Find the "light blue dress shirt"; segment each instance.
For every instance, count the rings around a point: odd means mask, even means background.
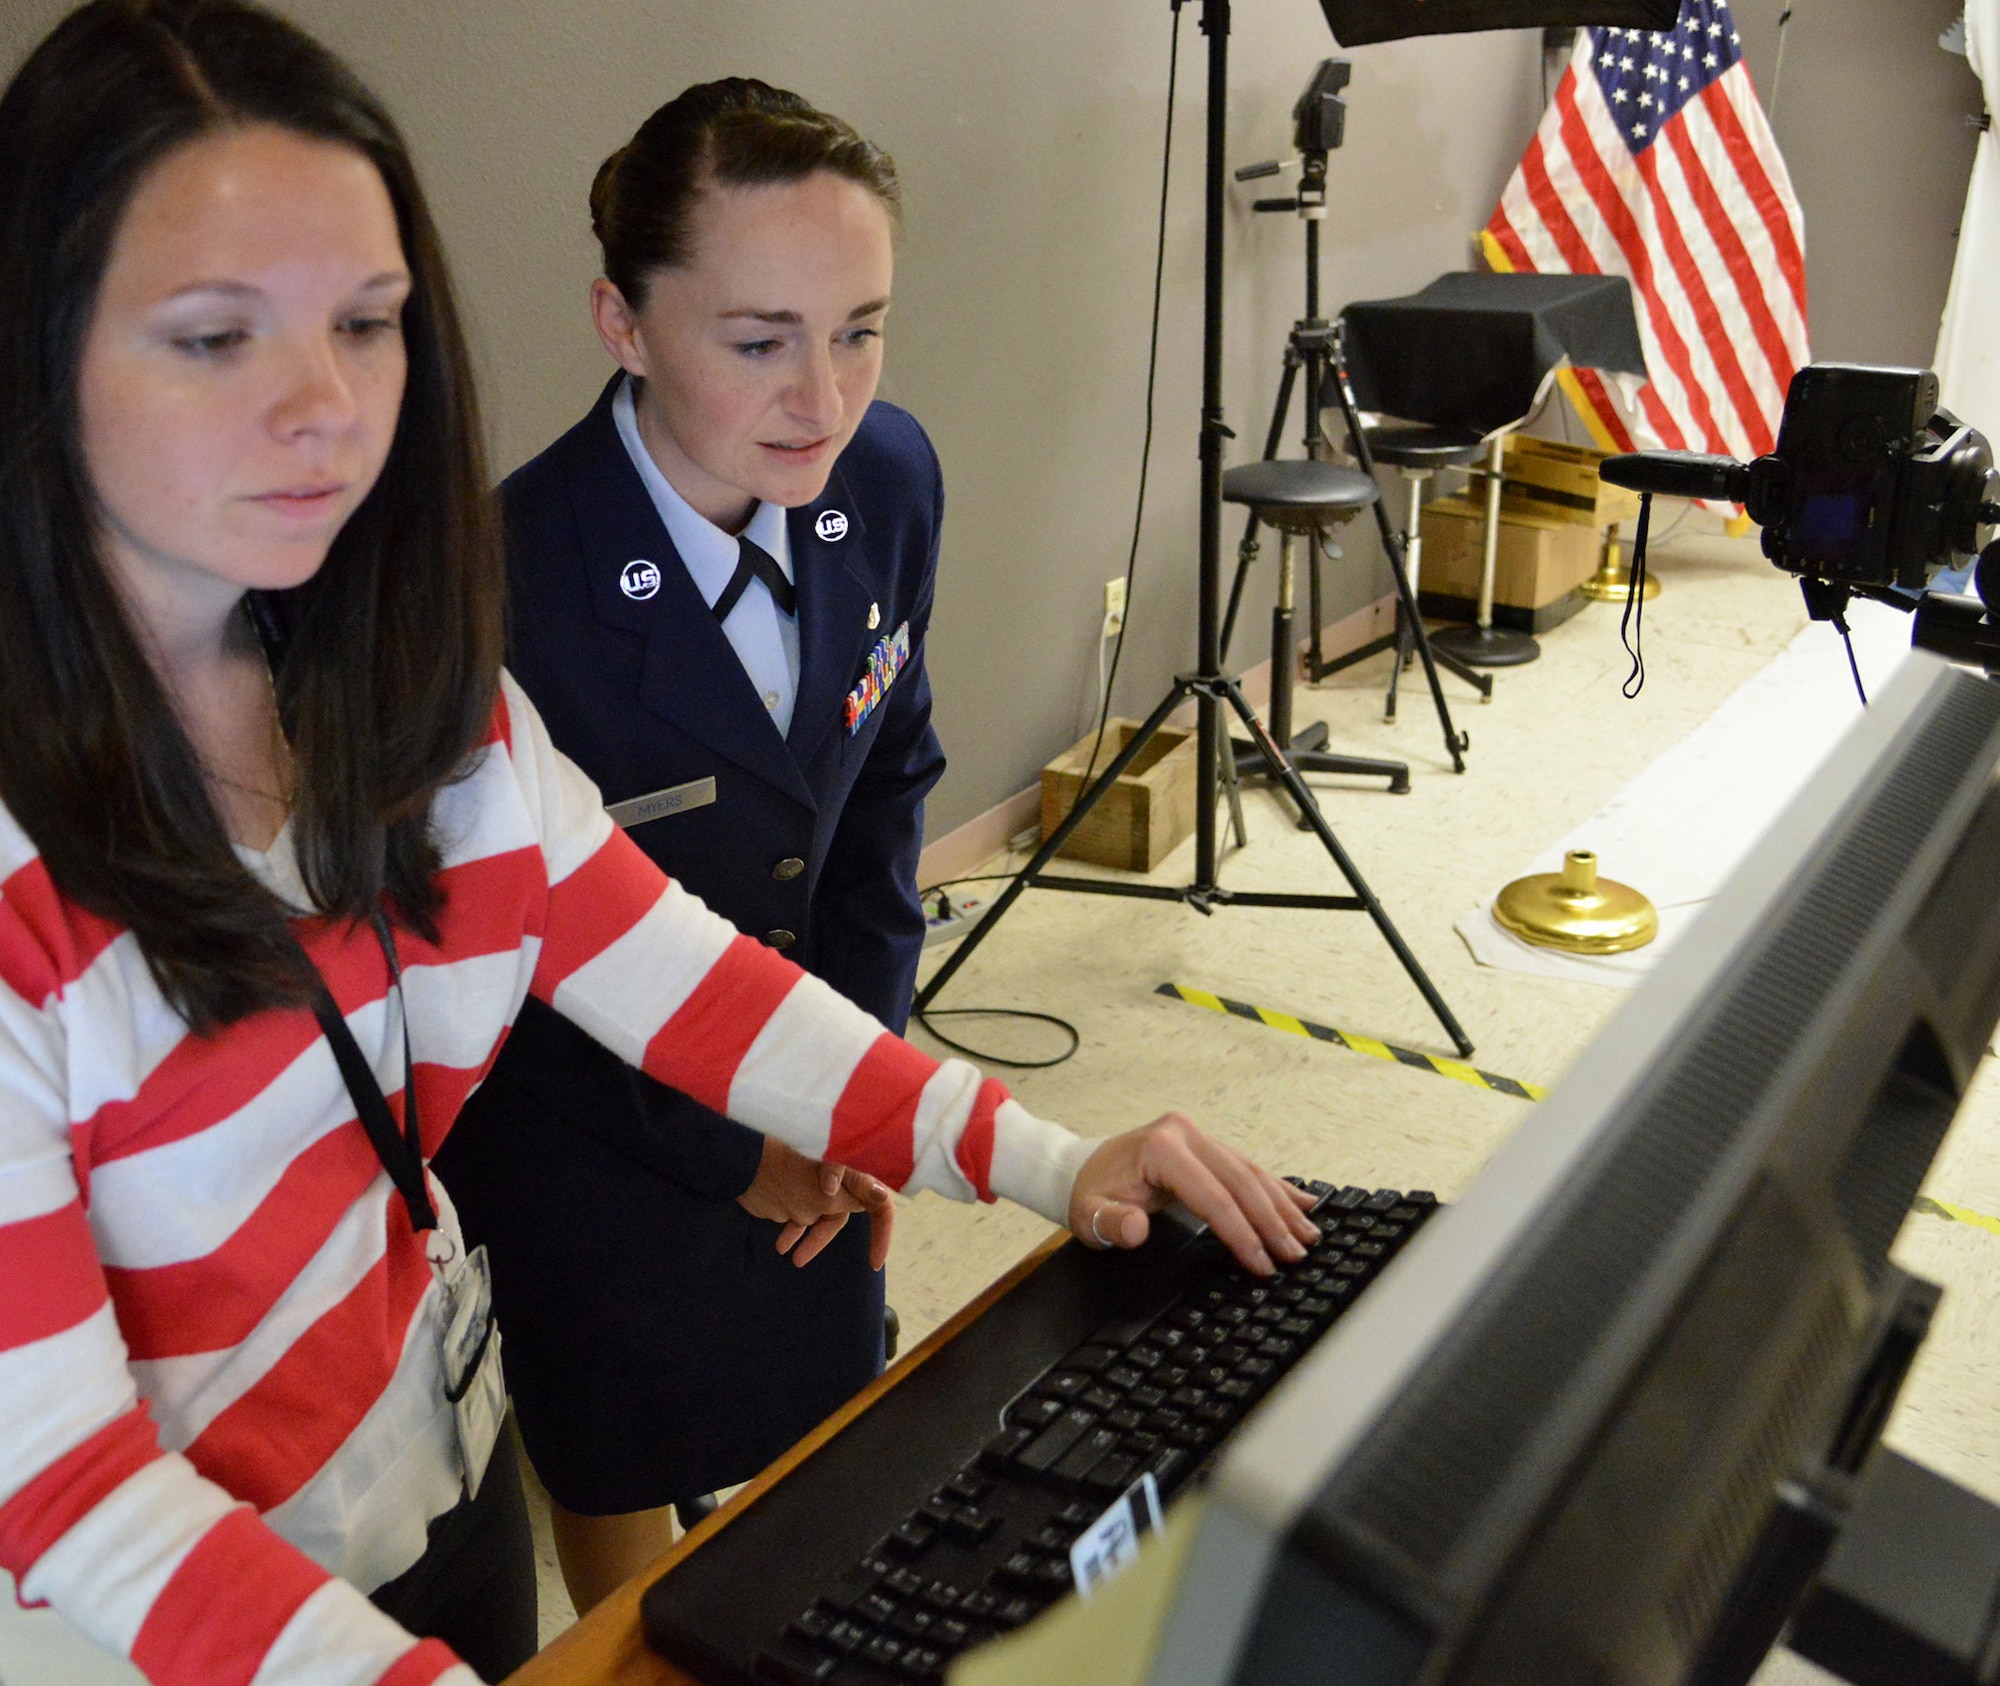
[[[695,511],[665,477],[645,447],[637,424],[632,378],[628,375],[612,402],[618,434],[696,588],[711,607],[722,594],[736,570],[739,553],[737,539]],[[781,736],[788,734],[794,710],[800,665],[799,633],[796,618],[781,613],[762,580],[751,582],[721,627]],[[785,509],[760,501],[742,534],[772,557],[786,578],[794,581]]]

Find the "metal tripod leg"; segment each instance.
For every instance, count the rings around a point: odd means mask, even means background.
[[[1225,679],[1220,685],[1230,704],[1261,751],[1270,775],[1284,786],[1385,939],[1462,1057],[1470,1057],[1474,1046],[1346,852],[1320,810],[1310,788],[1290,764],[1233,679]]]
[[[1408,577],[1412,592],[1420,601],[1421,515],[1424,485],[1429,476],[1428,471],[1404,469],[1403,474],[1408,493],[1406,522],[1403,534]],[[1385,721],[1394,722],[1397,715],[1398,689],[1403,668],[1413,655],[1413,635],[1399,601],[1396,612],[1395,648],[1385,700]]]
[[[1229,806],[1234,847],[1240,849],[1247,847],[1247,833],[1241,794],[1241,784],[1237,769],[1236,758],[1233,753],[1226,752],[1221,755],[1218,767],[1222,792]]]
[[[1465,771],[1463,753],[1469,746],[1469,736],[1454,727],[1437,671],[1441,663],[1479,690],[1482,701],[1491,701],[1493,678],[1476,672],[1451,656],[1443,647],[1434,645],[1423,628],[1414,594],[1409,587],[1401,538],[1393,530],[1379,499],[1373,508],[1380,538],[1389,560],[1398,599],[1398,632],[1374,641],[1351,653],[1327,662],[1308,662],[1307,675],[1314,682],[1385,649],[1396,648],[1402,632],[1407,629],[1424,669],[1426,680],[1456,773]],[[1364,442],[1356,438],[1354,453],[1364,471],[1373,473],[1373,463]]]
[[[1409,505],[1403,537],[1412,599],[1420,605],[1421,513],[1424,481],[1430,477],[1430,471],[1404,471],[1409,485]],[[1399,601],[1396,619],[1396,660],[1392,667],[1385,705],[1385,719],[1395,720],[1398,688],[1403,667],[1413,658],[1415,640],[1412,624]],[[1429,646],[1436,664],[1476,688],[1483,703],[1492,702],[1494,678],[1469,665],[1445,647],[1432,642]]]
[[[1194,685],[1184,676],[1177,679],[1166,695],[1096,781],[1080,792],[1068,815],[1027,864],[1006,887],[988,914],[960,939],[954,951],[914,999],[913,1012],[922,1012],[1000,921],[1010,907],[1048,865],[1102,797],[1163,726],[1169,717],[1194,691]],[[1161,898],[1179,899],[1179,892],[1160,890]],[[1140,893],[1152,887],[1134,885],[1131,892]]]
[[[1408,575],[1407,559],[1399,536],[1395,534],[1386,511],[1378,497],[1373,506],[1378,533],[1389,561],[1398,599],[1410,627],[1454,771],[1464,773],[1463,753],[1469,746],[1469,736],[1455,728],[1440,681],[1430,639],[1426,633]],[[1375,474],[1375,463],[1360,422],[1342,351],[1337,340],[1330,371],[1348,435],[1349,450],[1364,473]],[[1476,680],[1483,697],[1490,697],[1492,680],[1484,674]]]
[[[920,1016],[1028,887],[1182,902],[1206,914],[1233,903],[1237,906],[1367,912],[1463,1057],[1470,1057],[1474,1047],[1328,825],[1312,793],[1282,753],[1232,677],[1184,673],[1098,779],[1084,791],[1062,823],[1002,893],[990,913],[968,932],[938,971],[916,995],[912,1013]],[[1178,888],[1138,882],[1041,875],[1090,811],[1184,701],[1192,695],[1205,714],[1227,702],[1258,745],[1270,774],[1283,785],[1355,893],[1345,896],[1247,891],[1234,893],[1215,884],[1212,858],[1197,862],[1197,882]],[[1225,737],[1218,719],[1212,732],[1219,765]]]

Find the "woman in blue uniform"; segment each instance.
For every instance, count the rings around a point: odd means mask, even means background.
[[[924,926],[915,888],[923,798],[944,769],[923,661],[943,507],[938,459],[914,418],[876,398],[899,202],[892,162],[843,123],[764,83],[735,79],[692,88],[654,114],[598,174],[590,201],[605,272],[591,290],[595,326],[618,367],[589,416],[503,485],[512,613],[510,667],[637,843],[712,907],[900,1030],[909,1008]],[[555,1502],[556,1542],[572,1597],[586,1609],[671,1540],[668,1506],[749,1477],[880,1370],[890,1199],[872,1179],[814,1165],[637,1074],[532,1002],[441,1161],[469,1225],[491,1243],[509,1378],[528,1452]]]

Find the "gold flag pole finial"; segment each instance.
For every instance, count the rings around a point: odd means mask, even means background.
[[[1652,942],[1658,933],[1658,916],[1649,899],[1629,886],[1597,878],[1597,855],[1584,849],[1568,851],[1561,872],[1529,875],[1507,885],[1494,901],[1494,918],[1504,929],[1532,944],[1580,954],[1605,955],[1631,951]]]
[[[1606,536],[1599,569],[1575,589],[1588,600],[1624,602],[1629,594],[1631,577],[1614,527]],[[1657,576],[1649,570],[1645,578],[1642,590],[1643,601],[1651,601],[1659,595],[1661,587]]]

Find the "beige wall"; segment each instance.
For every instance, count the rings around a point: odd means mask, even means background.
[[[968,0],[771,0],[723,5],[661,0],[287,0],[283,8],[351,58],[394,108],[418,151],[474,325],[498,468],[513,467],[581,414],[606,372],[583,310],[593,263],[583,203],[593,168],[653,106],[691,80],[742,71],[794,86],[892,149],[907,182],[907,213],[885,391],[925,420],[945,460],[949,505],[944,572],[931,656],[951,770],[930,811],[934,836],[1030,782],[1042,760],[1077,736],[1090,699],[1103,582],[1123,568],[1135,484],[1170,11],[1160,0],[973,4]],[[1467,261],[1467,234],[1481,224],[1535,121],[1537,47],[1518,32],[1370,48],[1357,52],[1349,144],[1333,161],[1327,300],[1400,293]],[[1192,653],[1195,404],[1198,390],[1201,37],[1194,4],[1185,11],[1155,476],[1119,702],[1141,711]],[[1246,190],[1231,229],[1229,412],[1243,456],[1256,455],[1301,281],[1300,233],[1292,219],[1248,217]],[[1334,50],[1313,0],[1260,0],[1234,9],[1232,164],[1287,150],[1290,105],[1318,57]],[[0,67],[9,68],[66,6],[59,0],[7,0],[0,7]],[[1370,536],[1328,605],[1336,616],[1385,589]],[[1238,659],[1255,662],[1268,595],[1252,598]]]
[[[1976,139],[1963,118],[1980,110],[1980,88],[1965,59],[1940,50],[1936,38],[1962,10],[1962,0],[1789,0],[1792,7],[1772,121],[1805,213],[1810,318],[1814,355],[1821,359],[1926,366],[1933,356]],[[1777,68],[1778,18],[1788,0],[1734,0],[1733,10],[1756,84],[1768,100]],[[1968,419],[2000,434],[2000,417]]]

